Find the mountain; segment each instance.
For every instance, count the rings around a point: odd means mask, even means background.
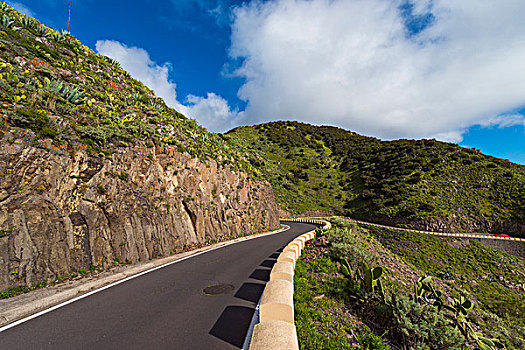
[[[0,290],[16,286],[33,286],[92,270],[102,270],[117,264],[130,263],[164,256],[210,242],[224,240],[257,231],[272,229],[279,225],[277,207],[270,184],[257,178],[249,164],[223,140],[171,108],[140,82],[134,79],[113,60],[94,52],[68,33],[60,33],[16,11],[4,3],[0,4]]]
[[[314,126],[297,122],[273,122],[254,126],[236,128],[223,135],[224,139],[232,143],[238,151],[271,182],[281,209],[296,214],[312,211],[331,213],[378,222],[435,231],[452,231],[510,233],[525,236],[525,167],[505,160],[483,155],[480,151],[434,140],[407,140],[385,141],[329,126]]]

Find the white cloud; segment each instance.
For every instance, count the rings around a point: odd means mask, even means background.
[[[497,126],[501,128],[516,126],[521,125],[525,127],[525,116],[518,114],[510,114],[506,115],[502,115],[494,117],[483,121],[479,124],[484,127],[490,127]]]
[[[170,64],[166,63],[161,66],[152,61],[147,51],[141,48],[133,47],[128,47],[120,42],[109,40],[99,40],[96,44],[96,48],[98,52],[114,59],[120,63],[122,67],[126,70],[135,78],[141,81],[147,86],[154,90],[157,96],[162,97],[169,106],[174,107],[178,105],[176,91],[176,84],[170,81],[169,76]]]
[[[18,2],[6,1],[7,4],[11,6],[16,10],[21,13],[27,16],[34,17],[35,17],[34,11],[33,13],[32,10],[25,5]]]
[[[522,15],[525,11],[525,2],[521,0],[480,1],[476,0],[413,0],[415,14],[424,14],[430,11],[434,17],[433,24],[415,36],[409,36],[399,7],[405,0],[276,0],[267,2],[253,1],[233,10],[231,58],[245,60],[236,73],[247,80],[239,91],[239,97],[249,102],[242,122],[255,123],[273,119],[297,119],[318,124],[325,123],[334,124],[366,134],[387,138],[410,137],[438,137],[444,140],[460,142],[464,130],[473,125],[516,125],[518,118],[496,117],[525,106],[525,22]]]
[[[241,118],[242,113],[231,109],[227,101],[214,93],[208,93],[206,97],[202,97],[191,95],[187,97],[184,109],[188,110],[188,115],[195,115],[199,122],[212,131],[219,131],[223,132],[228,130],[237,125],[237,120]]]
[[[120,63],[122,67],[134,77],[144,83],[145,85],[154,90],[156,95],[164,99],[167,105],[175,109],[189,117],[197,119],[200,123],[211,131],[226,131],[232,127],[239,116],[239,112],[231,110],[226,100],[214,93],[208,93],[206,97],[200,97],[192,95],[187,96],[186,103],[179,102],[177,98],[176,88],[176,84],[169,79],[170,63],[165,63],[160,65],[152,61],[147,51],[141,48],[133,47],[129,47],[119,42],[110,40],[99,40],[96,44],[96,48],[98,52],[114,59]]]
[[[464,138],[463,135],[465,131],[466,130],[459,130],[455,131],[451,131],[447,132],[439,133],[429,138],[434,138],[441,141],[454,143],[458,143],[462,142]]]

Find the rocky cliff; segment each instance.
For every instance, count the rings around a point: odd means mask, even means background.
[[[52,145],[50,141],[43,140],[37,145],[28,145],[34,136],[30,130],[18,135],[15,129],[12,133],[8,130],[0,143],[0,274],[0,290],[19,284],[31,285],[94,266],[104,268],[116,263],[131,263],[170,254],[193,244],[232,238],[244,233],[275,228],[279,225],[277,207],[271,187],[268,183],[250,180],[245,173],[220,167],[215,160],[201,161],[170,146],[158,144],[146,148],[143,144],[118,149],[110,158],[89,154],[82,145]]]
[[[204,243],[228,239],[246,233],[278,227],[278,211],[271,186],[226,142],[168,106],[147,87],[121,68],[119,63],[88,48],[67,32],[60,33],[32,18],[15,11],[11,6],[0,3],[0,138],[0,290],[19,285],[32,285],[78,272],[159,257]]]

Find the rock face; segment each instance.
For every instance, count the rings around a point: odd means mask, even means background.
[[[92,266],[107,267],[115,263],[131,263],[170,254],[196,244],[233,238],[243,233],[272,229],[279,225],[278,209],[269,183],[250,180],[246,174],[221,167],[213,160],[202,161],[185,153],[179,153],[173,147],[158,145],[150,148],[139,145],[119,149],[109,157],[89,155],[81,146],[69,146],[45,148],[30,146],[23,141],[14,143],[0,141],[0,249],[0,289],[22,284],[31,285],[67,274],[73,270],[88,269]]]

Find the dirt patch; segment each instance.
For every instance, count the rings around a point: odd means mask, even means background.
[[[444,242],[453,248],[459,249],[470,245],[470,241],[467,239],[448,239]]]

